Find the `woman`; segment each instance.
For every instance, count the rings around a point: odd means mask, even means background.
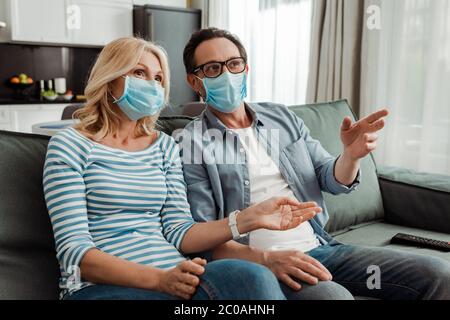
[[[232,239],[228,219],[209,223],[194,223],[189,210],[178,150],[172,138],[154,129],[158,114],[167,102],[169,95],[169,70],[166,56],[160,48],[141,39],[123,38],[112,42],[104,48],[92,70],[86,90],[87,104],[75,116],[81,120],[77,126],[60,132],[51,139],[48,148],[43,180],[45,196],[54,232],[57,255],[62,271],[62,299],[285,299],[276,279],[270,271],[259,265],[237,260],[225,260],[209,263],[199,258],[188,260],[183,255],[207,250]],[[237,226],[240,234],[261,228],[276,230],[293,228],[320,212],[315,203],[302,204],[285,198],[277,198],[259,204],[237,214]]]

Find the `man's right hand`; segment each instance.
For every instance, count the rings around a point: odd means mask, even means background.
[[[278,279],[291,288],[297,291],[301,289],[301,285],[295,280],[299,280],[312,285],[316,285],[320,281],[327,281],[332,280],[332,275],[320,262],[304,253],[299,251],[267,251],[263,253],[263,264],[270,269],[271,269]]]

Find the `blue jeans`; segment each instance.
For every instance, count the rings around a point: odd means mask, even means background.
[[[201,282],[196,292],[192,298],[194,300],[284,300],[286,299],[282,292],[279,284],[276,278],[270,270],[263,266],[250,262],[238,260],[219,260],[208,263],[205,268],[205,272],[201,277]],[[141,289],[107,285],[94,285],[82,289],[64,297],[64,300],[179,300],[179,298],[165,293]]]
[[[383,248],[347,245],[334,243],[319,247],[307,253],[322,263],[333,275],[333,281],[320,282],[318,286],[313,286],[302,284],[303,289],[297,293],[283,285],[283,290],[288,300],[314,299],[318,300],[325,299],[351,299],[356,296],[390,300],[450,300],[450,262],[439,258]],[[371,278],[376,273],[371,269],[367,270],[371,266],[376,266],[380,271],[379,286],[373,286],[376,282],[375,277]]]

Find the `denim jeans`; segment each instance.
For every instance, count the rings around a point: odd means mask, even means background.
[[[208,263],[205,268],[205,272],[201,277],[201,282],[196,292],[192,298],[194,300],[284,300],[286,299],[281,290],[279,283],[273,273],[265,267],[254,263],[238,260],[219,260]],[[165,293],[148,290],[108,285],[94,285],[82,289],[64,297],[64,300],[179,300],[179,298]]]
[[[450,300],[450,263],[444,259],[384,248],[358,246],[335,243],[318,247],[307,254],[321,262],[333,275],[333,281],[321,282],[319,286],[301,285],[305,288],[297,293],[284,286],[283,290],[288,299],[349,299],[348,292],[355,296],[392,300]],[[379,284],[374,286],[376,279],[370,277],[376,274],[371,267],[379,268],[380,273]]]

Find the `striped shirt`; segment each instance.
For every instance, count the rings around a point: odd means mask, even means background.
[[[184,236],[189,228],[194,224],[186,196],[186,187],[183,177],[178,148],[172,137],[161,132],[157,140],[149,147],[141,151],[133,152],[112,148],[93,141],[84,136],[73,128],[68,128],[53,136],[49,142],[44,170],[43,182],[45,197],[54,233],[57,257],[61,270],[61,296],[92,284],[82,280],[73,282],[73,272],[78,269],[83,256],[89,249],[96,248],[104,252],[129,261],[164,269],[172,268],[185,259],[179,251]]]

